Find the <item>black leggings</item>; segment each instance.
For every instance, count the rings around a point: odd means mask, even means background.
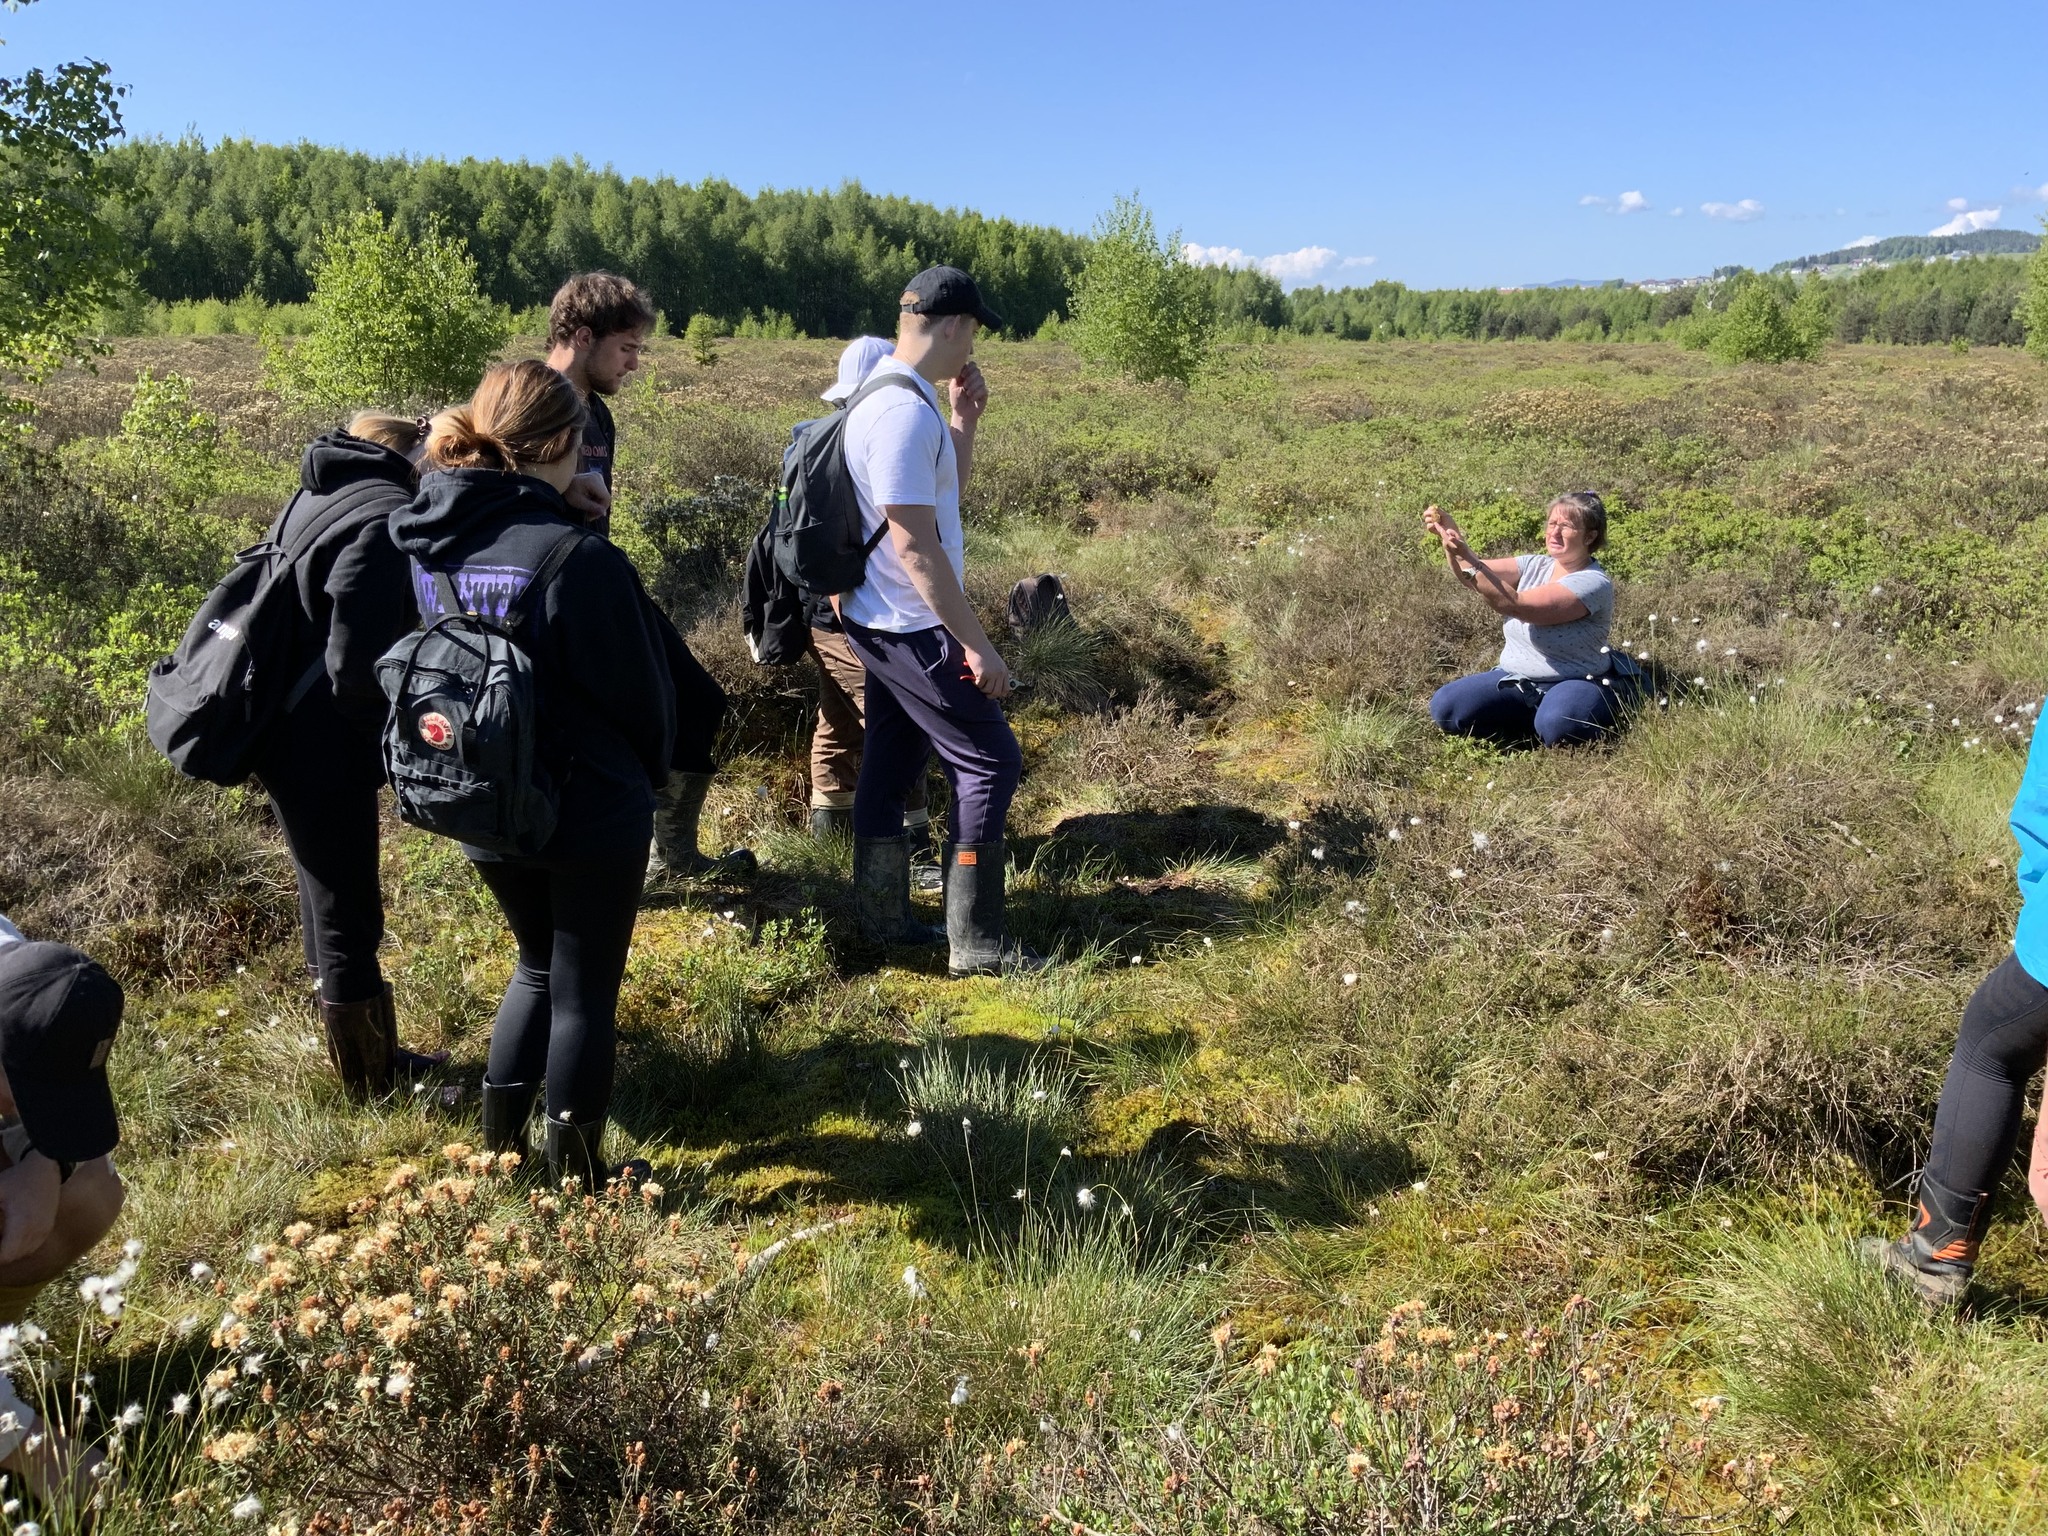
[[[306,962],[320,977],[322,998],[329,1003],[355,1003],[381,996],[384,982],[376,954],[385,929],[379,878],[379,797],[382,775],[374,744],[347,730],[320,698],[308,698],[298,711],[279,720],[258,764],[257,778],[269,795],[296,867]]]
[[[2024,1108],[2027,1083],[2048,1059],[2048,991],[2010,955],[1978,987],[1966,1007],[1938,1107],[1926,1175],[1948,1189],[1968,1197],[1995,1191],[2014,1154]]]
[[[495,1018],[486,1073],[493,1084],[510,1085],[546,1080],[546,1111],[555,1118],[583,1122],[604,1116],[611,1097],[616,1044],[616,1008],[647,864],[649,850],[644,843],[629,854],[583,860],[540,862],[479,861],[475,869],[498,901],[518,942],[519,961]]]

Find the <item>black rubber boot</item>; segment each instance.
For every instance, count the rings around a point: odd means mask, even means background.
[[[700,819],[713,778],[712,774],[673,770],[657,793],[654,846],[656,860],[669,874],[689,878],[725,877],[740,878],[755,874],[759,862],[750,849],[739,849],[714,859],[700,852]]]
[[[587,1121],[568,1121],[550,1114],[545,1117],[545,1154],[550,1183],[557,1188],[568,1178],[580,1180],[582,1193],[603,1195],[611,1181],[621,1179],[635,1183],[644,1182],[651,1174],[651,1164],[642,1159],[631,1159],[616,1167],[606,1164],[602,1156],[602,1142],[607,1121],[603,1114]]]
[[[539,1082],[498,1085],[485,1080],[481,1088],[482,1135],[486,1149],[493,1153],[513,1152],[519,1154],[528,1170],[533,1167],[532,1150],[528,1135],[528,1126],[538,1101],[542,1086]]]
[[[850,806],[821,807],[813,806],[810,812],[810,829],[814,838],[822,839],[851,837],[853,830],[853,812]]]
[[[917,919],[910,903],[910,839],[907,833],[888,838],[855,838],[853,876],[861,936],[866,942],[895,945],[935,945],[945,941],[946,933]]]
[[[1913,1225],[1905,1237],[1891,1242],[1875,1238],[1865,1239],[1861,1247],[1887,1274],[1911,1286],[1923,1301],[1936,1308],[1958,1305],[1968,1288],[1989,1215],[1990,1193],[1966,1194],[1950,1190],[1923,1175],[1919,1185]]]
[[[359,1102],[388,1093],[392,1080],[392,1042],[386,1026],[390,999],[388,986],[380,996],[358,1002],[336,1004],[321,1000],[319,1006],[329,1056],[349,1096]]]
[[[1006,971],[1043,969],[1049,962],[1006,934],[1006,845],[1002,840],[978,844],[947,844],[945,851],[945,903],[948,939],[950,944],[949,973],[955,977],[1002,974]]]

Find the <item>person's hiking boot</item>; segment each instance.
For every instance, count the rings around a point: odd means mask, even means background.
[[[908,833],[886,838],[856,838],[854,843],[853,880],[861,937],[869,943],[893,945],[935,945],[945,941],[946,933],[917,919],[910,903],[911,867],[911,840]]]
[[[810,811],[810,830],[813,837],[820,840],[836,838],[850,838],[853,834],[853,808],[849,806],[813,806]]]
[[[349,1003],[319,1002],[328,1055],[348,1095],[360,1103],[389,1092],[392,1080],[392,1037],[387,1031],[388,989],[377,997]]]
[[[700,851],[700,819],[714,775],[673,769],[658,791],[654,823],[654,852],[659,864],[668,874],[685,878],[745,878],[758,872],[758,861],[750,849],[738,849],[713,859]]]
[[[528,1128],[543,1086],[540,1082],[495,1084],[486,1079],[480,1088],[482,1133],[486,1149],[495,1154],[513,1152],[520,1156],[524,1168],[531,1170],[534,1166]]]
[[[948,844],[945,851],[945,902],[950,974],[955,977],[998,975],[1007,971],[1044,969],[1050,962],[1006,934],[1006,846],[1002,840],[976,844]]]
[[[1905,1236],[1894,1241],[1866,1237],[1860,1245],[1866,1257],[1877,1263],[1886,1275],[1908,1285],[1931,1307],[1953,1307],[1963,1299],[1971,1280],[1990,1206],[1990,1193],[1964,1194],[1951,1190],[1922,1175],[1918,1191],[1913,1225]]]
[[[615,1167],[606,1163],[602,1156],[602,1142],[608,1118],[602,1114],[582,1122],[560,1118],[550,1113],[545,1116],[545,1156],[550,1184],[558,1189],[566,1178],[579,1179],[583,1193],[602,1196],[612,1181],[622,1179],[635,1183],[645,1182],[651,1175],[652,1165],[643,1159],[630,1159]]]

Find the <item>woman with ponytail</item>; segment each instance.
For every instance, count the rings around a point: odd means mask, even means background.
[[[573,384],[541,362],[493,366],[470,402],[434,418],[418,497],[392,521],[392,539],[412,563],[413,597],[426,623],[441,615],[444,584],[468,611],[501,621],[564,537],[574,542],[542,589],[524,602],[518,641],[535,667],[541,765],[559,790],[557,829],[537,857],[511,858],[465,848],[513,931],[520,957],[493,1027],[483,1094],[484,1134],[491,1149],[527,1152],[527,1123],[545,1093],[545,1151],[551,1178],[581,1178],[586,1190],[601,1190],[612,1173],[600,1154],[613,1083],[616,1007],[652,841],[655,787],[666,779],[675,731],[673,694],[656,613],[624,553],[575,519],[562,497],[579,468],[585,407]]]
[[[415,623],[405,560],[389,538],[390,517],[411,500],[424,426],[405,418],[366,413],[309,444],[302,459],[300,488],[272,531],[276,541],[312,540],[292,564],[303,618],[288,665],[294,683],[259,748],[255,775],[269,796],[291,852],[298,884],[306,964],[315,986],[330,1058],[349,1093],[360,1099],[388,1091],[395,1076],[414,1076],[447,1058],[422,1056],[399,1047],[393,991],[381,973],[377,953],[385,929],[379,878],[379,793],[385,779],[379,743],[387,706],[373,670],[380,655]]]

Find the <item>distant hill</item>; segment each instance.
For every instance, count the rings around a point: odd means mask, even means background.
[[[1792,268],[1842,265],[1861,260],[1888,262],[1920,260],[1961,252],[1975,255],[1994,254],[2028,254],[2039,246],[2040,236],[2023,231],[1991,229],[1950,236],[1894,236],[1866,245],[1848,247],[1779,263],[1770,270],[1778,273]]]

